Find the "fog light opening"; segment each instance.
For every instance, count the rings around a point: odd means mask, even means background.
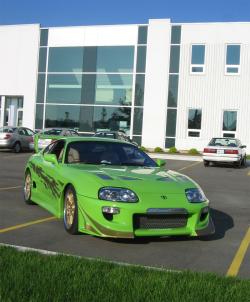
[[[201,222],[205,221],[209,213],[209,209],[210,208],[206,207],[201,210],[200,219]]]
[[[114,207],[104,206],[106,207],[102,207],[102,211],[104,218],[108,220],[108,221],[112,221],[113,219],[113,215],[118,214],[120,213],[120,209],[118,207]]]

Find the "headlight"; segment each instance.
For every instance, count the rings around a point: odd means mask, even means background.
[[[130,203],[137,202],[138,200],[138,198],[136,194],[132,191],[128,189],[118,188],[106,187],[99,189],[99,193],[98,195],[99,199],[104,200],[111,201],[126,202]]]
[[[190,203],[200,203],[206,201],[207,199],[205,195],[201,189],[196,188],[192,188],[190,189],[186,189],[185,192],[187,198]]]

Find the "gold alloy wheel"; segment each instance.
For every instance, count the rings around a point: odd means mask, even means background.
[[[67,226],[69,229],[72,225],[74,220],[75,210],[75,204],[74,195],[72,191],[69,191],[65,197],[65,211],[64,209],[65,221]]]
[[[30,199],[31,193],[31,177],[30,173],[27,173],[25,180],[25,184],[24,189],[25,199],[28,200]]]

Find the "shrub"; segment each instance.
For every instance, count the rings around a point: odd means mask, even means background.
[[[193,155],[199,155],[200,154],[198,150],[194,148],[190,148],[192,149],[188,150],[188,154]]]
[[[140,150],[142,150],[144,152],[148,152],[149,151],[146,147],[142,146],[141,145]]]
[[[250,155],[249,153],[246,157],[246,159],[250,160]]]
[[[175,154],[173,153],[178,153],[178,149],[177,151],[176,147],[172,146],[174,147],[170,147],[168,151],[168,153]]]
[[[154,152],[159,153],[163,153],[164,152],[162,148],[160,147],[156,147],[154,150]]]

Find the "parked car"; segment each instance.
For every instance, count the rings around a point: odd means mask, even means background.
[[[64,226],[67,232],[74,234],[80,232],[102,237],[131,238],[139,236],[173,236],[177,235],[196,236],[211,235],[215,231],[209,208],[209,202],[199,185],[188,177],[175,171],[166,171],[163,160],[154,161],[145,153],[132,144],[112,139],[105,139],[97,137],[66,137],[50,144],[47,148],[30,158],[25,169],[24,184],[24,199],[27,204],[37,203],[59,218],[63,218]]]
[[[68,136],[79,136],[78,132],[77,131],[73,129],[63,128],[47,128],[43,130],[42,130],[35,135],[34,142],[34,148],[35,152],[39,152],[38,151],[43,149],[49,145],[52,141],[57,140],[63,137]]]
[[[94,135],[94,137],[99,137],[108,138],[117,139],[123,141],[129,142],[135,145],[135,146],[139,146],[138,145],[135,141],[133,141],[122,131],[97,131]]]
[[[32,150],[32,145],[35,133],[30,129],[29,128],[21,127],[11,127],[7,126],[5,127],[1,127],[0,130],[0,148],[3,149],[11,149],[16,153],[18,153],[25,150]]]
[[[239,139],[223,137],[224,138],[212,138],[207,147],[204,148],[203,153],[203,158],[204,166],[209,166],[210,162],[213,163],[230,163],[235,165],[236,167],[240,167],[245,165],[246,163],[246,149],[245,151],[246,146],[242,144],[240,140]]]

